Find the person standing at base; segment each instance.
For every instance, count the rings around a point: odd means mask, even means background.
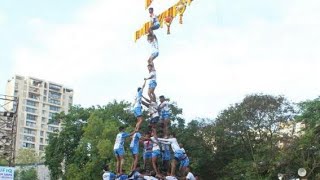
[[[122,173],[122,169],[124,158],[123,160],[124,154],[124,143],[126,138],[132,136],[135,132],[135,131],[129,134],[129,133],[124,132],[125,129],[122,125],[120,128],[119,126],[119,133],[117,134],[114,146],[114,153],[116,157],[117,162],[116,163],[116,167],[117,175],[121,173]]]
[[[154,67],[154,65],[148,64],[149,77],[148,77],[143,80],[150,80],[149,83],[148,95],[150,100],[154,102],[156,102],[156,97],[155,92],[154,92],[157,85],[156,78],[156,71]]]
[[[139,141],[141,137],[141,136],[140,132],[135,132],[132,137],[132,139],[130,145],[130,150],[132,154],[133,158],[133,162],[131,168],[132,171],[136,169],[138,162],[139,146]]]
[[[137,119],[137,121],[135,129],[137,132],[140,128],[141,124],[143,120],[142,115],[142,104],[143,90],[145,86],[146,82],[146,80],[145,80],[143,85],[137,89],[137,93],[135,98],[134,107],[133,111],[135,116]]]
[[[144,167],[142,168],[146,169],[147,165],[148,164],[146,163],[151,164],[152,154],[153,143],[152,142],[150,138],[151,137],[151,133],[150,132],[146,132],[148,133],[145,133],[145,137],[143,137],[143,142],[144,150],[143,157],[144,163]]]
[[[106,165],[103,167],[103,171],[104,171],[102,178],[103,176],[103,180],[115,180],[116,176],[115,174],[109,171],[109,167],[110,166]]]
[[[178,162],[180,163],[180,167],[179,170],[181,170],[181,175],[182,173],[183,175],[186,170],[187,166],[189,166],[189,159],[188,157],[182,149],[181,149],[174,133],[171,133],[170,138],[166,139],[167,138],[158,138],[158,141],[161,143],[167,144],[171,144],[171,147],[174,153],[174,158],[171,164],[171,176],[175,176],[175,174],[176,166]]]
[[[168,100],[162,95],[158,98],[160,99],[160,103],[159,107],[160,111],[160,119],[163,124],[164,137],[165,139],[168,135],[168,127],[170,123],[170,109]]]
[[[158,140],[157,141],[157,136],[156,131],[154,128],[152,131],[152,135],[151,139],[153,143],[152,156],[152,164],[153,168],[157,175],[159,175],[160,174],[157,163],[157,159],[161,156],[161,153]]]

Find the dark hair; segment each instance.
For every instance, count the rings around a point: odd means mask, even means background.
[[[150,174],[151,176],[155,177],[156,176],[156,172],[155,171],[151,171]]]
[[[103,168],[104,171],[109,171],[109,165],[104,165]]]
[[[153,7],[151,7],[147,10],[151,11],[150,10],[154,11],[152,10],[154,10]]]
[[[166,96],[163,95],[159,96],[159,98],[166,98],[164,97]]]
[[[137,88],[137,92],[138,92],[143,88],[139,87]]]
[[[153,67],[153,65],[149,64],[148,63],[147,67]]]
[[[124,126],[120,126],[118,129],[120,130],[118,131],[122,131],[126,128]]]

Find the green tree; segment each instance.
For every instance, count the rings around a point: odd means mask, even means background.
[[[16,156],[16,164],[32,164],[40,162],[40,158],[41,159],[37,154],[34,149],[19,149]]]
[[[36,180],[38,179],[37,172],[35,168],[28,168],[30,169],[25,169],[19,170],[15,172],[15,176],[14,179],[17,180]]]
[[[221,166],[215,168],[217,169],[215,177],[219,177],[219,179],[269,179],[274,177],[277,173],[274,169],[273,165],[278,156],[278,148],[277,144],[281,135],[281,125],[292,121],[295,114],[293,106],[284,97],[258,94],[246,96],[241,103],[233,105],[218,115],[214,124],[214,136],[215,142],[214,144],[216,148],[215,155],[216,164],[220,164]]]

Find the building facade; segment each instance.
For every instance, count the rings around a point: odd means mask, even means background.
[[[48,143],[48,138],[50,133],[58,132],[62,129],[60,121],[53,121],[52,118],[56,113],[63,112],[67,113],[73,102],[73,89],[67,88],[60,84],[35,78],[31,77],[25,77],[16,75],[7,81],[6,95],[18,97],[17,122],[17,130],[15,148],[16,152],[22,148],[28,148],[33,149],[41,156],[44,152],[44,148]]]

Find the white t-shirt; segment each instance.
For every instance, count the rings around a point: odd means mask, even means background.
[[[125,138],[129,137],[130,135],[130,134],[125,132],[121,132],[117,134],[114,146],[114,149],[124,148],[124,144]]]
[[[114,174],[110,172],[104,172],[103,176],[103,180],[114,180],[116,178],[115,174]]]
[[[171,149],[172,147],[173,152],[175,152],[179,150],[181,150],[181,149],[178,143],[176,138],[171,138],[167,139],[163,138],[158,138],[158,140],[162,142],[166,142],[171,144]]]
[[[151,81],[156,81],[156,71],[154,71],[156,70],[152,71],[148,74],[151,75],[149,77],[153,76],[152,77],[150,80]]]
[[[157,107],[158,107],[156,102],[151,102],[149,106],[148,112],[149,110],[149,115],[150,115],[154,116],[152,115],[158,113]]]
[[[149,138],[152,140],[153,144],[153,148],[152,149],[153,151],[158,150],[160,150],[160,148],[158,144],[156,143],[158,143],[154,137]]]
[[[161,109],[161,111],[170,111],[169,104],[169,102],[167,101],[163,101],[159,106]]]
[[[142,177],[146,180],[157,180],[159,179],[152,176],[144,176]]]
[[[137,93],[135,99],[134,108],[138,107],[142,107],[141,102],[142,104],[142,96],[143,92],[142,89],[138,92]]]
[[[150,16],[150,20],[153,26],[154,25],[160,24],[160,23],[157,17],[153,12]]]
[[[156,38],[155,37],[151,43],[150,41],[151,49],[151,54],[159,52],[159,47],[158,42]]]
[[[194,176],[191,172],[188,172],[187,176],[186,177],[187,180],[196,180]]]
[[[168,180],[178,180],[176,177],[172,176],[166,176],[165,179]]]

